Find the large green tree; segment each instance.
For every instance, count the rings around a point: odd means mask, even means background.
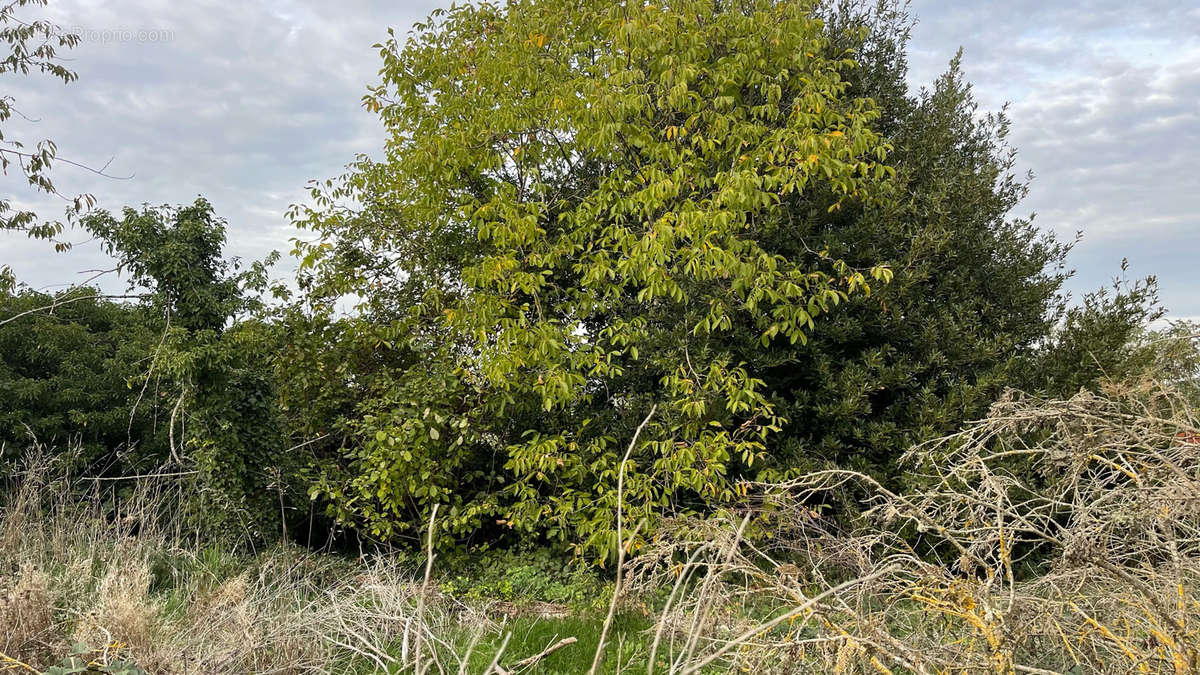
[[[904,479],[894,461],[914,443],[951,432],[986,409],[1007,386],[1062,393],[1132,361],[1130,344],[1154,313],[1152,286],[1137,286],[1072,307],[1063,289],[1070,246],[1015,214],[1030,179],[1016,174],[1006,115],[979,111],[956,57],[928,88],[909,91],[906,52],[912,21],[904,2],[703,3],[635,8],[548,2],[460,8],[420,26],[406,43],[382,44],[384,83],[364,99],[392,132],[384,158],[355,162],[347,176],[314,188],[315,207],[295,212],[319,236],[298,245],[307,309],[296,314],[337,346],[324,356],[293,343],[292,399],[319,394],[322,416],[308,420],[310,434],[334,428],[315,493],[329,497],[337,514],[387,536],[413,530],[436,502],[451,504],[452,523],[461,533],[496,524],[565,537],[598,551],[613,550],[611,518],[623,450],[651,405],[658,410],[632,452],[626,486],[633,519],[667,511],[714,508],[735,499],[738,478],[777,476],[829,465],[853,466],[895,483]],[[336,319],[328,309],[353,297],[356,311]],[[867,289],[861,269],[893,282]]]
[[[566,538],[596,553],[616,550],[612,518],[622,474],[629,524],[667,509],[710,508],[736,498],[736,478],[763,465],[770,437],[785,425],[756,371],[728,345],[728,336],[750,330],[757,345],[802,344],[816,330],[816,318],[867,287],[866,272],[883,281],[891,272],[872,261],[858,270],[819,250],[780,255],[764,242],[790,235],[789,199],[812,192],[831,195],[827,210],[888,202],[887,143],[873,127],[879,113],[871,101],[847,91],[852,62],[832,53],[826,30],[807,3],[686,1],[665,6],[545,0],[459,7],[435,15],[402,43],[394,39],[381,46],[383,83],[364,99],[390,130],[384,159],[358,161],[343,181],[314,189],[315,208],[297,210],[297,219],[321,236],[299,246],[308,300],[317,311],[348,295],[358,299],[349,338],[377,351],[372,370],[347,375],[367,395],[342,425],[346,445],[317,487],[346,518],[363,519],[377,535],[395,535],[420,527],[433,503],[447,504],[451,531],[475,530],[484,522]],[[623,453],[651,408],[656,410],[623,466]]]

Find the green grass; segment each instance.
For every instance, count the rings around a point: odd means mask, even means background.
[[[471,657],[472,672],[482,672],[503,642],[504,634],[510,636],[500,665],[506,666],[539,653],[559,640],[574,636],[579,642],[564,647],[542,659],[533,672],[543,675],[573,675],[586,672],[591,667],[605,617],[601,614],[555,618],[523,617],[509,620],[499,635],[490,635],[477,645]],[[615,617],[604,656],[604,673],[644,669],[649,650],[649,634],[654,621],[638,614],[620,614]]]

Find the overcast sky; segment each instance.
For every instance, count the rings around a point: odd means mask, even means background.
[[[366,86],[375,81],[379,57],[371,47],[393,25],[400,33],[441,3],[422,0],[394,2],[291,0],[233,2],[159,0],[51,0],[48,10],[59,24],[77,30],[85,41],[69,54],[80,81],[65,86],[50,80],[6,78],[2,87],[35,122],[16,120],[6,126],[6,135],[55,139],[61,156],[98,167],[113,158],[109,173],[134,176],[128,180],[103,179],[61,164],[53,175],[63,192],[91,192],[105,209],[127,205],[186,203],[203,194],[229,222],[229,254],[252,259],[288,245],[296,233],[282,216],[288,205],[304,199],[308,179],[333,177],[358,152],[374,153],[382,144],[382,128],[358,105]],[[1082,229],[1085,237],[1069,261],[1079,274],[1070,286],[1077,294],[1111,282],[1123,257],[1130,259],[1130,277],[1157,274],[1163,301],[1173,317],[1200,317],[1200,171],[1194,166],[1200,145],[1200,6],[1189,0],[1067,2],[1054,0],[915,0],[912,7],[919,20],[910,49],[912,87],[932,82],[960,46],[982,110],[1008,103],[1022,168],[1036,173],[1031,194],[1016,214],[1038,213],[1036,222],[1067,237]],[[0,233],[0,262],[12,265],[20,280],[47,290],[86,278],[80,271],[106,266],[94,243],[83,243],[68,254],[50,254],[46,244]],[[33,196],[12,176],[0,176],[0,192],[43,213],[60,214],[64,204]]]

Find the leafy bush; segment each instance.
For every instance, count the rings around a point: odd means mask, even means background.
[[[519,548],[514,550],[490,551],[474,555],[457,563],[443,564],[439,575],[441,588],[448,594],[478,602],[497,600],[520,603],[550,603],[583,612],[605,606],[610,598],[609,586],[594,568],[575,561],[566,560],[547,548]]]
[[[4,447],[0,460],[10,464],[30,447],[40,443],[78,448],[76,470],[107,476],[129,474],[165,461],[167,435],[163,424],[171,409],[163,391],[147,380],[154,348],[159,337],[145,307],[111,301],[94,288],[78,287],[52,295],[25,289],[0,295],[0,444]]]
[[[1060,320],[1030,359],[1031,372],[1026,378],[1028,388],[1060,396],[1070,396],[1083,389],[1095,390],[1101,382],[1132,378],[1157,369],[1162,343],[1148,336],[1149,325],[1162,317],[1166,311],[1158,304],[1156,280],[1152,278],[1131,283],[1118,279],[1112,286],[1086,295],[1079,304],[1065,310]],[[1176,344],[1181,346],[1189,343],[1185,340]]]

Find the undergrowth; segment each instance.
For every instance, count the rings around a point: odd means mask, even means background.
[[[615,582],[599,571],[536,549],[493,551],[444,561],[432,558],[436,510],[424,552],[343,557],[284,544],[254,549],[239,540],[184,531],[170,516],[190,488],[187,477],[137,481],[119,490],[60,476],[52,454],[33,454],[0,491],[0,670],[39,673],[405,673],[424,674],[713,673],[969,673],[1061,675],[1083,673],[1200,673],[1200,418],[1192,402],[1160,382],[1137,382],[1054,401],[1012,393],[996,403],[986,419],[908,454],[914,488],[897,494],[862,473],[830,468],[774,484],[748,485],[745,507],[704,518],[667,518],[635,558],[619,560]],[[858,504],[859,510],[838,522],[812,508],[815,503]]]
[[[0,669],[61,674],[81,672],[138,673],[331,672],[479,672],[534,656],[559,639],[576,636],[578,642],[539,659],[539,672],[579,672],[591,662],[612,585],[596,570],[537,550],[490,552],[475,558],[452,559],[429,580],[422,579],[423,554],[350,557],[281,544],[255,551],[239,539],[183,531],[170,521],[173,506],[189,486],[168,481],[143,481],[119,492],[61,475],[54,457],[43,450],[29,455],[2,489],[0,533]],[[621,615],[610,650],[613,667],[644,652],[641,640],[649,618]]]

